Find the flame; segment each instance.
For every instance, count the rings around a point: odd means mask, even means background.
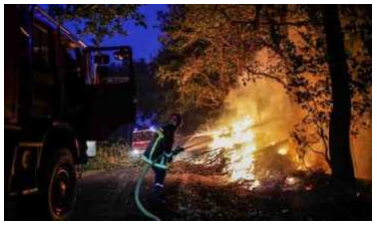
[[[278,150],[278,154],[282,155],[286,155],[288,153],[288,149],[286,147],[282,147],[284,148],[281,148]]]
[[[287,179],[286,177],[286,182],[285,180],[286,184],[290,185],[294,185],[294,184],[298,183],[298,179],[294,177],[288,177]]]
[[[255,178],[251,170],[254,162],[253,152],[256,150],[255,137],[255,133],[251,129],[255,121],[249,116],[243,117],[245,118],[238,119],[231,123],[229,127],[214,131],[213,135],[213,141],[209,146],[214,149],[219,148],[225,148],[230,150],[228,158],[229,160],[229,164],[226,169],[229,174],[229,181],[234,182],[242,180],[254,180]]]
[[[297,112],[296,106],[293,106],[289,98],[284,89],[279,85],[266,80],[262,80],[257,83],[251,83],[244,87],[241,86],[231,91],[224,102],[224,106],[223,113],[216,119],[209,120],[195,135],[190,143],[195,145],[195,138],[203,137],[208,139],[198,139],[200,145],[205,144],[205,149],[213,150],[199,159],[195,159],[194,163],[216,163],[212,159],[220,160],[219,155],[226,160],[222,170],[226,175],[226,181],[229,183],[235,182],[240,183],[251,190],[258,187],[263,187],[268,179],[274,178],[279,179],[283,176],[288,176],[293,169],[297,161],[293,151],[294,147],[290,144],[289,137],[291,131],[297,120],[294,116]],[[211,141],[209,144],[201,141]],[[276,158],[276,166],[274,163]]]

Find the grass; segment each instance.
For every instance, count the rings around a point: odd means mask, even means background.
[[[106,141],[97,143],[97,147],[96,154],[93,158],[90,158],[88,162],[83,166],[83,171],[104,170],[112,170],[120,168],[131,168],[136,167],[140,165],[140,155],[132,153],[132,149],[126,142],[122,140],[118,140],[117,142],[111,143]]]

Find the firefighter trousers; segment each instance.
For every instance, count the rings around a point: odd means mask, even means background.
[[[164,186],[164,182],[166,175],[166,169],[162,169],[154,166],[152,168],[154,172],[155,176],[155,186],[154,184],[156,190],[160,189],[161,191]]]

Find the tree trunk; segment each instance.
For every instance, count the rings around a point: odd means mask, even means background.
[[[353,188],[355,182],[354,171],[350,147],[350,140],[351,108],[351,99],[349,85],[349,75],[347,70],[347,66],[344,45],[344,40],[339,17],[339,13],[336,5],[326,5],[323,10],[324,20],[324,26],[326,37],[328,62],[330,71],[333,107],[331,114],[329,130],[329,145],[331,160],[331,166],[334,182]]]

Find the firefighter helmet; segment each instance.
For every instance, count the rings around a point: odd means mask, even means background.
[[[177,113],[174,113],[170,115],[170,122],[178,128],[181,126],[182,126],[183,122],[182,117],[181,115]]]

